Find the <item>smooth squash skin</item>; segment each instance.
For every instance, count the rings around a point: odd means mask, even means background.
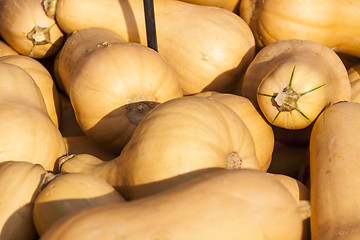
[[[356,133],[360,132],[360,103],[354,102],[340,102],[327,108],[319,117],[315,123],[311,133],[310,146],[310,170],[311,212],[312,210],[311,225],[312,239],[321,240],[349,240],[358,239],[360,232],[360,218],[358,213],[360,210],[360,180],[358,176],[360,169],[360,164],[359,160],[360,150],[358,143],[360,140],[360,135]]]
[[[46,108],[49,115],[51,119],[58,128],[59,126],[59,122],[61,118],[61,104],[59,94],[57,88],[51,75],[44,65],[37,60],[31,57],[22,55],[12,55],[10,56],[6,56],[0,57],[0,62],[10,63],[18,66],[22,68],[28,72],[38,86],[45,102]]]
[[[181,84],[185,95],[196,93],[207,90],[223,92],[229,91],[252,59],[255,53],[255,44],[254,37],[249,27],[244,20],[234,13],[224,9],[192,4],[174,0],[156,0],[154,3],[158,51],[174,68],[180,78]],[[87,27],[104,27],[114,31],[128,41],[147,45],[143,0],[105,0],[101,1],[95,0],[58,0],[56,4],[56,20],[62,30],[68,34]]]
[[[201,5],[218,7],[226,9],[230,11],[237,12],[238,12],[239,8],[240,0],[181,0],[181,1],[190,3],[195,4]]]
[[[302,232],[302,218],[299,203],[283,185],[274,177],[261,171],[246,169],[231,171],[219,170],[203,175],[188,182],[151,196],[123,204],[115,204],[91,208],[63,219],[45,233],[41,240],[65,240],[77,238],[92,240],[99,239],[131,239],[135,240],[152,239],[194,240],[198,239],[217,240],[222,239],[233,240],[237,239],[250,240],[300,240]]]
[[[359,63],[350,67],[348,70],[349,79],[351,84],[351,101],[354,102],[360,102],[360,65]]]
[[[301,182],[295,178],[292,177],[284,174],[272,174],[273,176],[283,184],[294,197],[297,200],[310,201],[310,191],[308,187],[306,186]],[[307,212],[305,207],[303,214],[304,214],[302,240],[309,240],[311,239],[310,226],[310,219],[311,213],[309,208]]]
[[[41,236],[53,225],[61,218],[72,213],[95,206],[108,204],[125,202],[125,199],[111,186],[102,179],[90,174],[83,174],[73,173],[75,174],[56,175],[48,174],[44,186],[38,194],[34,202],[33,213],[34,224],[39,235]]]
[[[250,26],[255,36],[256,40],[258,46],[262,47],[278,40],[293,39],[309,40],[318,42],[332,49],[337,52],[344,53],[355,56],[360,56],[360,41],[358,37],[360,30],[358,23],[360,20],[360,2],[348,0],[334,0],[330,1],[316,0],[309,1],[297,0],[291,0],[287,1],[279,0],[242,0],[240,6],[240,15]]]
[[[58,26],[54,19],[47,16],[42,5],[45,1],[35,0],[0,0],[0,34],[5,41],[18,52],[24,55],[36,58],[44,58],[55,54],[61,47],[65,39],[64,34]]]
[[[118,154],[129,140],[138,123],[152,108],[165,101],[183,96],[178,76],[174,70],[160,54],[153,50],[137,43],[127,42],[114,32],[104,28],[86,28],[72,33],[65,43],[59,54],[58,70],[60,78],[73,107],[76,119],[84,134],[108,151]]]
[[[6,161],[0,163],[0,194],[1,198],[0,205],[0,239],[5,240],[35,240],[39,238],[35,228],[33,220],[33,205],[36,198],[39,193],[44,181],[44,177],[48,172],[40,165],[18,160],[20,161]]]
[[[329,48],[323,45],[313,41],[292,39],[290,40],[281,40],[266,46],[258,53],[247,69],[243,78],[241,92],[243,96],[249,98],[257,108],[259,108],[269,123],[278,128],[289,130],[303,130],[310,126],[325,106],[341,101],[345,101],[350,100],[351,94],[351,88],[349,79],[346,68],[336,53]],[[280,134],[275,134],[275,139],[280,140]]]
[[[241,168],[260,169],[256,155],[254,143],[250,131],[234,111],[222,103],[199,96],[188,96],[180,98],[173,99],[159,105],[146,115],[135,130],[130,140],[118,157],[110,161],[103,161],[93,156],[81,154],[65,161],[60,165],[62,173],[81,172],[93,174],[106,179],[111,185],[117,188],[126,199],[133,199],[143,197],[166,189],[196,176],[214,168],[234,169]]]
[[[212,100],[218,101],[226,105],[236,112],[237,114],[245,124],[249,130],[253,138],[255,146],[256,153],[259,163],[260,169],[267,171],[271,163],[274,146],[274,134],[272,129],[269,123],[267,123],[253,105],[250,100],[242,96],[237,95],[229,93],[220,93],[212,91],[208,91],[201,93],[197,94],[197,96],[203,96],[208,98]]]
[[[67,152],[67,155],[76,154],[89,154],[99,158],[104,161],[111,160],[117,157],[118,155],[105,150],[98,145],[93,141],[85,135],[80,135],[82,136],[71,136],[63,137],[65,144]]]
[[[10,46],[5,42],[2,40],[0,40],[0,58],[1,56],[14,55],[19,55],[19,53],[18,53]]]
[[[1,148],[0,157],[0,162],[11,160],[17,161],[20,160],[42,165],[47,170],[51,171],[53,170],[56,159],[66,153],[65,145],[61,134],[59,130],[52,121],[48,114],[44,101],[39,88],[31,76],[22,68],[13,64],[0,62],[0,134],[0,144]]]

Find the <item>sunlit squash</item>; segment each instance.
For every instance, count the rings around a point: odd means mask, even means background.
[[[174,67],[179,76],[184,94],[192,94],[207,90],[213,90],[222,92],[229,91],[252,59],[255,53],[255,40],[250,28],[241,17],[232,12],[225,9],[204,6],[173,0],[156,0],[154,6],[158,52]],[[60,28],[67,34],[88,27],[104,27],[114,31],[128,41],[147,45],[143,0],[105,0],[101,1],[95,0],[56,0],[56,20]]]
[[[33,213],[34,224],[39,235],[42,235],[61,218],[72,213],[95,206],[123,202],[126,200],[111,186],[102,179],[90,174],[75,174],[56,175],[48,174],[44,186],[34,200]]]
[[[47,109],[39,88],[31,76],[22,68],[13,64],[0,62],[0,137],[0,144],[1,148],[0,155],[0,162],[9,160],[24,161],[40,164],[47,170],[53,170],[56,159],[66,153],[65,146],[62,135],[47,113]]]
[[[335,52],[329,48],[317,42],[304,40],[290,39],[292,40],[280,40],[264,47],[256,56],[249,66],[245,73],[242,83],[241,93],[250,100],[259,108],[269,123],[278,128],[292,130],[302,130],[311,125],[325,106],[341,101],[350,100],[351,94],[351,88],[349,78],[345,67],[341,60]],[[281,140],[278,136],[275,131],[275,140]],[[285,134],[285,138],[289,135],[289,131]],[[294,137],[300,137],[296,133]]]
[[[351,101],[356,102],[360,102],[360,64],[355,64],[355,65],[349,68],[348,70],[349,78],[351,85]]]
[[[1,198],[0,205],[0,240],[34,240],[39,239],[33,221],[33,205],[36,198],[39,193],[44,181],[44,177],[48,172],[40,165],[22,161],[6,161],[0,163],[0,194]]]
[[[260,47],[265,46],[278,40],[293,39],[309,40],[318,42],[332,49],[337,52],[345,53],[356,56],[360,56],[360,41],[358,37],[360,33],[360,29],[357,24],[360,20],[360,1],[338,0],[334,0],[326,2],[322,0],[313,0],[309,1],[297,0],[290,0],[286,1],[280,0],[242,0],[240,6],[240,15],[250,26],[255,36],[257,43]]]
[[[310,191],[308,187],[298,180],[297,179],[284,174],[271,174],[284,185],[294,197],[297,200],[310,201]],[[309,240],[311,239],[310,226],[310,221],[311,211],[307,204],[305,204],[305,208],[303,212],[303,225],[302,240]]]
[[[59,122],[61,118],[61,104],[59,94],[56,86],[51,75],[44,65],[37,60],[31,57],[22,55],[13,55],[7,56],[0,57],[0,62],[3,62],[16,65],[22,68],[31,75],[31,76],[40,89],[43,99],[44,99],[47,111],[50,117],[56,126],[59,127]]]
[[[73,107],[77,122],[84,133],[90,138],[105,149],[118,154],[130,138],[139,121],[153,108],[160,103],[175,98],[183,96],[178,76],[174,70],[160,54],[153,50],[137,43],[127,42],[114,32],[104,28],[86,28],[72,33],[66,41],[59,54],[58,65],[58,71],[63,85]]]
[[[231,171],[217,170],[184,183],[161,193],[137,200],[124,203],[93,207],[62,219],[44,234],[42,240],[105,239],[130,239],[134,240],[153,239],[171,239],[175,240],[196,239],[218,240],[224,239],[261,240],[300,240],[302,234],[303,206],[309,203],[297,201],[281,182],[274,177],[261,171],[246,169]]]
[[[52,55],[56,53],[62,45],[65,37],[64,34],[57,25],[54,19],[47,16],[43,5],[43,3],[47,1],[35,0],[0,0],[0,34],[2,37],[10,46],[23,55],[30,56],[36,58],[44,58]]]
[[[2,40],[0,40],[0,58],[1,56],[14,55],[18,55],[19,53],[17,52],[10,46],[5,42]]]
[[[360,142],[360,103],[356,102],[348,102],[344,101],[333,105],[325,109],[316,121],[311,132],[310,145],[310,180],[311,202],[311,225],[312,239],[323,240],[348,240],[357,239],[360,234],[360,217],[358,213],[360,210],[360,180],[358,176],[360,169],[360,164],[359,160],[360,150],[358,143]]]
[[[250,132],[244,123],[233,110],[221,103],[201,96],[188,96],[167,101],[159,105],[146,115],[135,130],[130,140],[118,157],[110,161],[103,161],[93,156],[81,154],[69,159],[64,159],[60,165],[62,173],[81,172],[93,174],[106,179],[111,185],[117,188],[126,199],[133,199],[146,196],[163,190],[201,174],[214,168],[223,168],[228,169],[247,168],[260,169],[255,150],[254,142]]]
[[[180,0],[184,2],[185,2],[207,6],[211,6],[218,7],[226,9],[230,11],[237,12],[239,11],[239,8],[240,0]]]
[[[210,91],[197,94],[199,96],[203,96],[208,98],[212,100],[218,101],[226,105],[236,112],[241,119],[245,124],[249,130],[253,138],[255,146],[256,153],[259,163],[260,169],[266,171],[269,167],[271,163],[274,146],[274,134],[270,124],[266,122],[258,111],[254,107],[250,100],[242,96],[237,95],[228,93],[221,93]]]

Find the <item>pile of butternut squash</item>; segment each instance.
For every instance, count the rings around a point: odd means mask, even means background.
[[[360,239],[360,219],[357,213],[360,208],[360,163],[358,159],[360,155],[360,37],[356,19],[360,20],[360,4],[356,1],[334,0],[330,1],[228,0],[153,0],[157,50],[147,46],[147,36],[143,0],[0,0],[0,240],[68,240],[79,239],[94,240],[107,239],[238,240],[347,240]]]

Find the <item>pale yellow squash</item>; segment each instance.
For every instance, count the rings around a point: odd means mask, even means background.
[[[44,177],[48,172],[40,165],[22,161],[8,161],[0,163],[0,194],[1,198],[0,205],[0,240],[35,240],[39,238],[35,228],[33,220],[33,204],[43,185]]]
[[[266,171],[269,167],[271,163],[274,146],[274,134],[270,124],[265,121],[261,115],[255,108],[251,101],[246,98],[242,96],[237,95],[228,93],[208,92],[204,92],[196,95],[206,97],[212,100],[218,101],[226,105],[236,112],[237,114],[245,124],[249,130],[253,138],[255,146],[256,153],[259,163],[260,169]]]
[[[207,6],[211,6],[223,8],[229,10],[229,11],[238,12],[239,8],[240,0],[180,0],[184,2],[185,2]]]
[[[35,199],[33,209],[33,214],[34,224],[39,235],[43,235],[46,231],[60,219],[65,216],[91,207],[96,206],[122,202],[126,200],[111,186],[102,179],[90,174],[75,174],[56,175],[50,174],[48,175],[44,186]]]
[[[360,102],[360,64],[355,64],[355,65],[349,68],[348,70],[349,78],[351,85],[351,101],[356,102]]]
[[[255,55],[255,42],[253,34],[244,20],[236,14],[225,9],[204,6],[173,0],[155,0],[154,5],[158,51],[175,69],[179,76],[183,90],[186,95],[208,90],[213,90],[221,92],[229,91]],[[104,27],[114,31],[128,41],[147,45],[143,0],[101,0],[57,0],[56,7],[56,20],[62,30],[68,34],[87,27]]]
[[[153,50],[140,44],[127,42],[114,32],[104,28],[86,28],[72,33],[65,43],[59,55],[58,69],[60,78],[73,107],[76,119],[83,132],[90,138],[105,149],[118,154],[129,140],[135,128],[144,115],[158,104],[174,98],[183,96],[178,76],[174,70],[160,54]]]
[[[52,55],[56,53],[62,45],[65,37],[63,32],[60,29],[54,19],[47,16],[42,5],[45,1],[37,0],[0,0],[0,34],[2,37],[10,46],[23,55],[30,56],[36,58],[44,58]]]
[[[46,106],[39,88],[31,76],[22,68],[13,64],[0,62],[0,137],[0,144],[1,148],[0,155],[0,162],[12,160],[20,161],[25,161],[42,165],[47,170],[53,170],[56,159],[66,153],[65,146],[62,135],[59,130],[52,121],[47,112]]]
[[[259,108],[269,123],[278,128],[288,130],[303,130],[309,128],[324,107],[339,101],[350,100],[351,94],[351,88],[349,78],[345,67],[341,60],[335,52],[329,48],[317,42],[304,40],[290,39],[292,40],[281,40],[266,46],[259,52],[249,66],[245,73],[242,84],[241,93],[252,101],[257,108]],[[305,134],[292,134],[288,131],[281,137],[295,136],[296,138],[304,136],[309,137]],[[275,139],[281,141],[280,136],[276,131],[275,134]]]
[[[358,37],[360,30],[358,23],[360,20],[360,2],[348,0],[330,0],[332,1],[316,0],[307,1],[299,0],[242,0],[240,6],[240,15],[250,26],[255,36],[258,46],[262,47],[278,40],[295,39],[309,40],[318,42],[338,52],[344,53],[360,57],[360,41]]]
[[[310,175],[311,209],[312,213],[311,220],[311,225],[312,239],[323,240],[349,240],[358,239],[360,232],[360,217],[358,213],[360,210],[360,180],[358,176],[360,169],[360,164],[359,160],[360,150],[358,143],[360,142],[360,103],[354,102],[340,102],[325,109],[316,121],[311,133],[310,144]]]
[[[16,65],[24,69],[33,79],[38,86],[40,90],[46,106],[47,111],[50,117],[56,126],[59,127],[59,122],[61,118],[61,104],[59,94],[56,86],[50,73],[42,63],[35,59],[28,56],[20,55],[12,55],[10,56],[6,56],[0,57],[0,62],[3,62]]]
[[[17,55],[20,53],[18,53],[10,46],[5,42],[2,40],[0,40],[0,57],[2,56],[13,55]]]
[[[233,110],[221,103],[204,97],[196,96],[188,96],[167,101],[154,108],[149,114],[145,116],[135,130],[130,140],[118,157],[110,161],[103,161],[91,155],[81,154],[69,159],[64,159],[60,165],[62,173],[81,172],[93,174],[106,179],[111,185],[117,188],[126,199],[133,199],[146,196],[166,189],[215,168],[235,169],[240,168],[247,168],[260,169],[255,150],[254,142],[250,132],[244,123]]]
[[[297,201],[281,182],[274,177],[261,171],[246,169],[232,171],[218,170],[207,174],[158,194],[134,201],[124,203],[93,207],[62,219],[44,234],[42,240],[62,240],[85,239],[89,240],[120,239],[142,240],[147,239],[170,239],[174,240],[195,239],[217,240],[221,239],[264,240],[300,240],[302,233],[303,210],[310,207],[307,202]]]

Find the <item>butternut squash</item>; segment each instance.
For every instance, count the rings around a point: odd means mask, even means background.
[[[308,187],[306,186],[301,182],[295,178],[292,177],[284,174],[273,174],[273,176],[283,184],[289,191],[293,195],[296,200],[299,200],[310,201],[310,191]],[[311,239],[310,226],[310,221],[311,211],[309,208],[309,212],[303,211],[305,217],[307,213],[309,217],[307,218],[304,217],[303,224],[302,240],[309,240]]]
[[[107,151],[100,147],[94,142],[85,135],[81,135],[83,136],[70,136],[64,137],[64,140],[67,152],[67,155],[76,154],[89,154],[99,158],[105,161],[110,160],[111,160],[117,157],[118,155]]]
[[[242,0],[240,6],[240,15],[250,26],[255,36],[258,46],[262,47],[278,40],[295,39],[309,40],[318,42],[332,49],[337,52],[344,53],[360,57],[360,41],[357,36],[360,34],[360,30],[357,24],[360,19],[360,2],[347,0],[335,0],[325,2],[321,0],[304,1],[300,0],[291,0],[287,1],[279,0]]]
[[[47,17],[42,4],[46,1],[32,0],[0,0],[0,34],[2,37],[10,46],[23,55],[30,56],[36,58],[44,58],[52,55],[56,53],[62,45],[64,40],[64,35],[53,18]]]
[[[18,53],[10,46],[5,42],[2,40],[0,40],[0,57],[2,56],[13,55],[17,55],[20,53]]]
[[[72,33],[65,43],[59,54],[58,67],[59,75],[72,104],[77,122],[84,133],[95,142],[107,150],[118,154],[129,140],[136,126],[146,113],[160,103],[183,95],[178,76],[174,70],[163,57],[153,50],[137,43],[127,42],[114,32],[104,28],[86,28]]]
[[[135,130],[130,140],[118,157],[110,161],[103,161],[91,155],[80,154],[69,159],[65,159],[60,163],[61,173],[82,172],[96,175],[105,179],[113,186],[117,188],[126,199],[133,199],[143,197],[166,189],[196,176],[214,168],[223,168],[228,169],[247,168],[260,169],[256,155],[254,143],[251,134],[246,126],[234,111],[222,103],[200,96],[187,96],[180,98],[173,99],[159,105],[146,115]]]
[[[255,52],[255,44],[254,37],[249,27],[244,20],[234,13],[221,8],[213,8],[172,0],[155,0],[154,4],[158,51],[174,68],[180,77],[181,85],[185,95],[192,94],[207,90],[212,90],[222,92],[230,91],[232,87],[254,56]],[[101,1],[95,0],[56,0],[56,20],[60,28],[67,34],[88,27],[104,27],[114,31],[128,41],[147,45],[143,0],[105,0]]]
[[[281,40],[266,46],[258,53],[247,69],[243,79],[241,91],[242,95],[250,99],[272,125],[282,129],[295,130],[301,130],[311,126],[311,125],[325,106],[341,101],[345,101],[350,100],[351,94],[351,88],[349,79],[346,68],[336,53],[329,48],[317,42],[304,40],[290,39],[292,40]],[[275,133],[275,139],[281,141],[280,134]]]
[[[190,3],[195,4],[203,5],[207,6],[211,6],[223,8],[229,10],[229,11],[238,12],[239,8],[240,0],[181,0],[181,1]]]
[[[0,137],[0,144],[1,148],[0,155],[0,162],[11,160],[18,161],[20,160],[42,165],[47,170],[51,171],[54,167],[56,159],[66,153],[64,142],[59,130],[52,121],[47,112],[45,104],[39,88],[31,76],[22,68],[13,64],[0,62]]]
[[[95,206],[123,202],[126,200],[111,186],[104,181],[104,180],[93,175],[85,174],[74,174],[56,175],[48,174],[44,186],[35,199],[33,209],[33,214],[34,224],[39,235],[42,235],[61,218],[72,213]]]
[[[301,240],[303,216],[301,212],[309,207],[307,202],[298,202],[291,194],[276,178],[264,172],[250,169],[232,170],[234,171],[219,170],[212,172],[158,194],[137,200],[124,203],[93,207],[62,219],[43,235],[42,240],[68,240],[76,238],[92,240],[99,239],[131,239],[135,240],[152,239],[171,239],[175,240],[192,239],[205,239],[209,240],[230,239],[255,240]]]
[[[348,71],[349,78],[351,85],[351,101],[356,102],[360,102],[360,64],[355,64],[355,65],[349,68]]]
[[[339,239],[343,240],[358,239],[360,232],[360,216],[357,214],[360,209],[360,180],[358,176],[360,169],[360,164],[359,160],[360,150],[358,143],[360,140],[360,135],[356,133],[360,132],[360,103],[343,101],[335,104],[325,109],[316,121],[311,132],[310,145],[310,176],[311,206],[312,215],[311,220],[311,225],[312,239],[323,240],[332,240]]]
[[[46,108],[49,115],[51,119],[58,128],[59,126],[59,122],[61,118],[61,104],[59,94],[55,84],[51,75],[47,69],[37,60],[33,58],[27,56],[21,55],[12,55],[10,56],[6,56],[0,57],[0,62],[10,63],[18,66],[24,69],[33,79],[39,88],[42,96],[45,102]]]
[[[33,204],[43,185],[44,176],[48,173],[41,165],[18,160],[20,161],[4,161],[0,163],[0,193],[1,197],[0,206],[0,238],[3,240],[35,240],[39,238],[35,228],[33,220]]]
[[[237,114],[245,124],[250,131],[254,141],[256,154],[259,162],[260,169],[267,171],[271,163],[274,146],[274,134],[270,124],[265,121],[261,115],[255,108],[251,102],[251,101],[244,97],[237,95],[228,93],[208,92],[199,93],[198,96],[203,96],[208,98],[212,100],[218,101],[226,105],[236,112]]]

